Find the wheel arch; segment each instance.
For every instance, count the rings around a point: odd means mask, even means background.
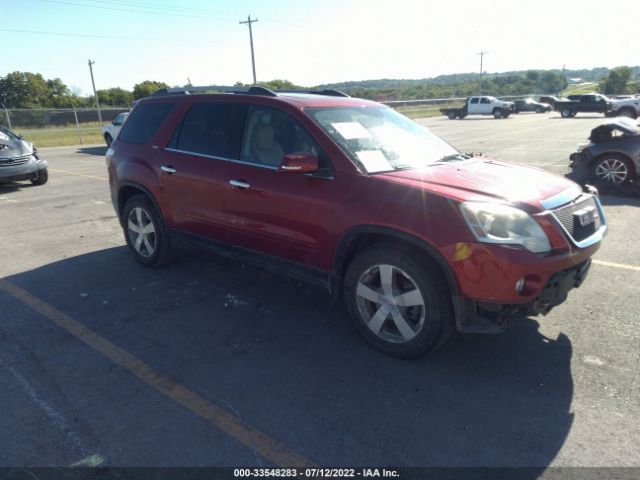
[[[163,221],[165,220],[163,212],[158,203],[155,197],[149,189],[135,182],[122,182],[119,187],[117,199],[118,217],[122,224],[122,213],[127,201],[132,197],[136,195],[144,195],[152,202],[156,210]]]
[[[452,298],[459,297],[459,288],[455,276],[444,258],[437,249],[423,240],[409,233],[386,227],[366,225],[353,228],[346,232],[339,241],[334,258],[332,273],[333,279],[331,286],[332,294],[340,291],[345,272],[349,264],[360,250],[379,243],[390,243],[416,251],[426,255],[434,262],[447,282]]]

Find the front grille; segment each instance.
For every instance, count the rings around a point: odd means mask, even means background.
[[[30,156],[29,155],[22,157],[18,157],[6,160],[0,160],[0,167],[6,167],[22,165],[28,163],[29,161]]]
[[[578,242],[586,239],[598,231],[602,223],[600,216],[600,212],[593,196],[589,196],[580,198],[575,202],[552,211],[553,216],[561,223],[567,232],[574,240]],[[580,225],[579,221],[574,217],[574,213],[587,207],[595,207],[597,215],[594,222],[584,226]]]

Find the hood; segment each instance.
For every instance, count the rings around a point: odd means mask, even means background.
[[[614,119],[606,122],[596,127],[591,131],[590,140],[595,141],[598,139],[609,137],[609,134],[615,130],[619,130],[623,133],[630,135],[637,135],[639,132],[638,126],[635,120],[625,117],[617,117]]]
[[[33,152],[33,145],[30,143],[11,135],[0,129],[0,160],[9,159],[31,155]]]
[[[562,177],[540,169],[489,159],[485,157],[475,157],[468,160],[436,164],[419,169],[390,172],[376,175],[387,180],[447,196],[459,201],[495,201],[506,202],[522,208],[532,213],[545,210],[543,202],[548,206],[548,200],[564,192],[576,190],[571,200],[580,193],[581,189],[573,182]]]

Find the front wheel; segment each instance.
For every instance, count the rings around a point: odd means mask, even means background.
[[[593,173],[595,178],[600,181],[613,185],[622,185],[627,183],[633,178],[634,174],[631,163],[628,158],[618,154],[607,154],[597,159],[593,164]]]
[[[356,257],[348,267],[344,284],[344,296],[354,324],[363,337],[377,349],[396,357],[416,357],[432,350],[444,343],[454,330],[451,297],[444,279],[434,263],[421,256],[398,250],[390,245],[377,245],[366,250]]]
[[[49,169],[45,168],[36,172],[32,178],[30,180],[33,185],[43,185],[47,183],[48,179],[48,170]]]
[[[136,260],[144,265],[153,267],[160,266],[168,262],[171,257],[171,245],[168,232],[160,215],[149,199],[143,195],[135,195],[128,200],[122,213],[123,225],[126,241],[133,253]]]
[[[496,109],[493,113],[494,118],[499,119],[503,117],[503,113],[502,109]]]
[[[113,140],[110,134],[109,133],[105,133],[104,136],[105,141],[107,146],[110,147],[110,146],[113,141]]]

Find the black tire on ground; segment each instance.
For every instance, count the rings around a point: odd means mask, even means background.
[[[375,348],[393,356],[406,358],[418,356],[434,350],[446,342],[455,331],[451,296],[444,278],[435,263],[425,255],[409,250],[402,250],[390,244],[377,244],[360,253],[349,265],[345,276],[343,293],[354,325],[363,337]],[[383,276],[390,279],[388,290],[382,284],[383,272],[391,272]],[[399,298],[408,293],[412,294],[411,301],[407,296],[406,303]],[[376,301],[364,297],[373,295]]]
[[[109,133],[105,133],[104,136],[105,141],[108,147],[110,146],[113,141],[113,140],[110,134]]]
[[[448,112],[447,117],[448,115],[448,118],[452,120],[456,118],[456,114],[453,112]]]
[[[575,112],[572,112],[569,108],[565,108],[561,110],[561,115],[563,118],[567,118],[571,117],[575,115]]]
[[[503,110],[499,108],[498,108],[494,110],[493,113],[494,118],[499,119],[503,117]]]
[[[537,107],[536,109],[536,113],[543,113],[545,110],[541,107]]]
[[[637,112],[632,108],[628,107],[620,110],[619,115],[622,116],[634,119],[636,119],[638,116]]]
[[[512,113],[504,113],[503,117],[501,118],[505,118],[505,119],[509,117],[511,114]]]
[[[155,267],[164,265],[172,260],[173,254],[169,233],[161,216],[147,196],[143,195],[135,195],[127,201],[122,213],[122,223],[126,241],[137,261],[146,266]],[[141,234],[143,238],[139,239]]]
[[[30,180],[33,185],[43,185],[47,183],[48,179],[48,168],[44,168],[34,173],[36,174],[30,179]]]
[[[626,185],[638,175],[630,159],[623,155],[614,153],[610,153],[601,155],[592,162],[591,167],[593,178],[606,185],[617,186]]]

